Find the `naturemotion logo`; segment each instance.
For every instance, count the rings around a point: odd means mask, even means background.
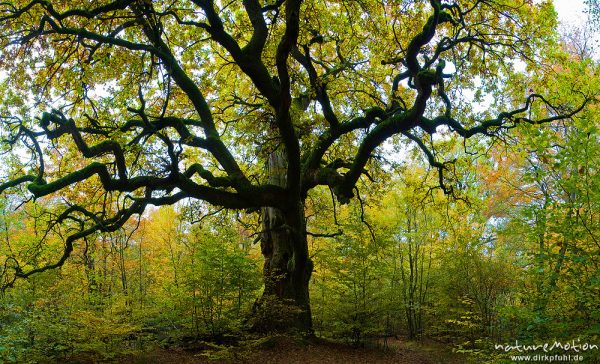
[[[522,352],[526,352],[543,350],[546,353],[556,350],[577,352],[575,353],[586,352],[593,350],[598,350],[598,345],[586,342],[581,342],[580,339],[564,342],[558,341],[533,344],[521,344],[516,339],[514,344],[508,344],[504,345],[500,344],[495,344],[495,350],[501,350],[505,352],[515,351]]]

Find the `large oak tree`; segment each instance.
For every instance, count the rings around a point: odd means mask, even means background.
[[[1,137],[7,162],[1,171],[8,178],[0,184],[0,192],[24,192],[37,199],[46,196],[71,196],[50,201],[60,210],[50,221],[51,230],[64,225],[64,250],[56,260],[33,264],[8,256],[2,271],[5,285],[12,285],[15,279],[64,265],[78,242],[92,234],[118,230],[131,216],[142,214],[148,205],[170,205],[186,199],[200,200],[219,207],[261,212],[261,246],[264,259],[264,303],[287,300],[300,308],[289,324],[304,330],[312,329],[308,286],[312,270],[307,241],[305,202],[311,188],[327,185],[340,203],[346,203],[356,195],[357,183],[380,168],[382,145],[406,140],[419,148],[439,176],[439,188],[453,194],[452,160],[435,151],[433,135],[496,138],[520,123],[544,123],[573,116],[586,102],[582,95],[577,106],[556,108],[550,96],[528,90],[519,69],[542,67],[541,54],[553,44],[555,20],[551,4],[519,0],[394,1],[382,0],[249,0],[237,1],[181,0],[156,1],[144,0],[19,0],[0,3]],[[85,188],[88,194],[84,200],[71,192]],[[520,81],[524,88],[515,95],[514,89]]]

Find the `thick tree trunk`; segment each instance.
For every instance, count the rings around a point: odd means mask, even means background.
[[[264,292],[257,304],[257,319],[254,326],[258,331],[286,331],[293,329],[306,333],[312,333],[312,322],[308,286],[313,267],[308,255],[303,201],[298,201],[295,205],[283,210],[270,207],[264,208],[262,212],[263,228],[261,239],[261,248],[264,259]],[[285,152],[280,149],[270,154],[268,162],[269,183],[281,186],[286,186],[286,160]]]

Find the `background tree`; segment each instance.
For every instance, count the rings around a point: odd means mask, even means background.
[[[0,184],[0,192],[26,188],[33,199],[47,198],[55,212],[47,230],[64,237],[64,249],[54,261],[31,262],[13,257],[2,273],[9,287],[18,278],[62,266],[81,240],[97,232],[116,232],[131,216],[142,213],[150,205],[168,205],[190,198],[231,209],[262,210],[261,250],[264,256],[265,294],[301,307],[292,324],[303,331],[312,329],[308,285],[312,269],[306,236],[305,203],[311,189],[319,185],[328,186],[342,204],[354,197],[358,180],[376,175],[384,158],[377,151],[388,140],[402,137],[416,144],[439,174],[438,185],[448,194],[456,193],[453,156],[436,147],[431,136],[499,137],[520,123],[539,124],[567,118],[582,110],[588,97],[585,93],[574,97],[573,105],[558,106],[555,96],[519,92],[505,93],[504,85],[518,76],[514,63],[523,62],[534,69],[540,66],[540,55],[553,45],[555,21],[551,4],[525,1],[371,1],[349,2],[309,0],[218,2],[210,0],[174,1],[119,0],[98,2],[30,0],[0,4],[0,67],[3,71],[1,112],[3,152],[14,155],[14,162],[2,169],[7,181]],[[83,188],[95,191],[85,203],[52,197],[70,188],[75,196]],[[487,95],[495,100],[484,108],[480,103]],[[472,92],[474,99],[462,97]]]
[[[585,4],[587,5],[589,14],[591,19],[590,19],[592,23],[598,26],[600,19],[600,5],[597,1],[591,0],[585,0]]]

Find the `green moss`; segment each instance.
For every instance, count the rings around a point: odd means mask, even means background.
[[[431,69],[421,70],[417,75],[417,79],[423,84],[433,84],[436,82],[437,74],[436,76],[436,71]]]
[[[49,183],[45,183],[45,181],[40,182],[36,181],[31,183],[27,186],[28,190],[37,197],[48,195],[72,184],[86,179],[99,171],[103,166],[100,162],[95,162],[79,170],[68,174],[61,178]]]

